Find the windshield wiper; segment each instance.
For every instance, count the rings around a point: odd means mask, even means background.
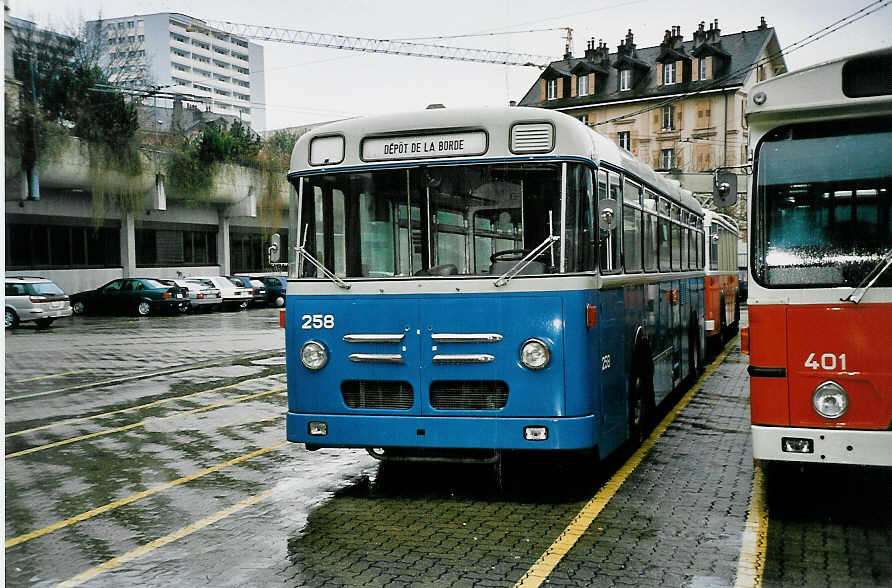
[[[874,284],[879,278],[892,264],[892,248],[890,248],[883,257],[871,270],[859,284],[846,297],[841,299],[841,301],[847,301],[851,300],[854,304],[858,304],[865,294]],[[859,290],[862,291],[856,295]]]
[[[306,259],[326,277],[333,282],[339,287],[345,289],[350,289],[352,286],[330,271],[311,254],[305,248],[306,241],[308,233],[308,225],[305,230],[303,240],[299,246],[295,247],[295,251],[298,256],[298,261],[302,258]],[[302,268],[300,268],[299,275],[302,273]]]
[[[531,263],[533,259],[543,252],[546,248],[551,247],[553,243],[560,240],[560,236],[553,235],[549,235],[545,240],[528,254],[521,259],[506,272],[499,277],[494,283],[497,288],[505,285]]]

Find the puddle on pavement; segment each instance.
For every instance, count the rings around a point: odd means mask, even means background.
[[[252,361],[251,363],[255,365],[265,366],[284,365],[286,364],[285,356],[278,356],[276,357],[271,357]]]
[[[257,367],[238,365],[231,365],[229,366],[216,366],[191,370],[173,375],[176,380],[183,380],[187,382],[204,382],[228,378],[234,378],[247,376],[259,373],[262,369]]]

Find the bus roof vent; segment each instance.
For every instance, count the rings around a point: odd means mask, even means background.
[[[552,124],[548,123],[526,123],[513,125],[510,132],[510,149],[512,153],[544,153],[552,151],[554,147],[554,128]]]

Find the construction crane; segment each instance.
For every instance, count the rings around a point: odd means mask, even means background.
[[[209,21],[204,21],[208,27],[234,35],[253,39],[362,52],[409,56],[516,66],[544,68],[555,59],[548,56],[456,47],[394,40],[366,38],[256,25],[239,24],[227,21]],[[191,32],[210,32],[194,24],[187,29]]]

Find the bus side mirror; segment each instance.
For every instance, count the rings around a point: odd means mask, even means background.
[[[728,208],[734,206],[737,202],[737,174],[729,171],[717,171],[714,177],[713,204],[719,208]]]
[[[279,262],[280,256],[280,245],[281,239],[279,233],[274,233],[271,237],[271,244],[268,249],[268,252],[270,263],[275,263]]]

